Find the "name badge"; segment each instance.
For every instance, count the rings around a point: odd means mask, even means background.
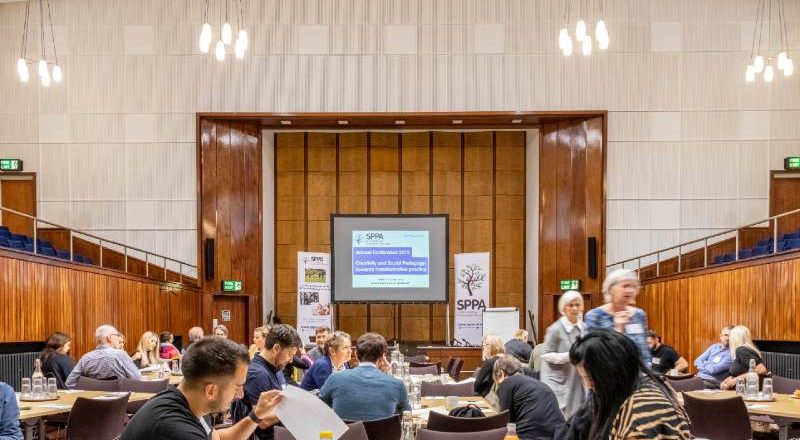
[[[652,364],[655,365],[660,365],[660,358],[652,358]]]
[[[642,325],[637,323],[635,324],[630,324],[626,325],[625,330],[626,328],[626,333],[631,334],[637,334],[644,333],[644,330]]]
[[[713,363],[719,363],[721,361],[721,357],[720,356],[716,356],[712,359]]]

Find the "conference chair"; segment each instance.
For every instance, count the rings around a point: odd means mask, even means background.
[[[493,416],[472,418],[454,417],[431,411],[429,415],[427,426],[427,430],[447,432],[456,432],[460,433],[484,431],[501,428],[505,428],[509,420],[509,412],[505,411]]]
[[[472,382],[457,384],[443,384],[439,382],[422,382],[420,390],[421,397],[436,396],[474,396],[474,387]]]
[[[397,414],[386,418],[361,422],[344,420],[348,425],[362,422],[369,440],[399,440],[402,433],[401,416]]]
[[[362,422],[354,422],[348,425],[348,429],[338,440],[369,440],[366,431]],[[274,440],[296,440],[294,436],[283,426],[274,426]]]
[[[773,392],[781,394],[788,394],[790,395],[794,393],[794,391],[800,389],[800,380],[786,378],[776,375],[772,375],[773,383]]]
[[[437,375],[441,373],[441,362],[431,363],[433,362],[423,362],[410,361],[409,364],[410,371],[415,368],[435,366],[436,368],[436,373]],[[432,373],[421,373],[424,374],[434,374]],[[415,374],[414,372],[410,374]]]
[[[439,375],[439,370],[437,367],[437,365],[431,364],[432,365],[415,367],[409,365],[409,374],[414,375],[426,375],[424,374]]]
[[[445,372],[446,372],[449,374],[452,369],[455,362],[456,358],[452,357],[448,357],[445,368]]]
[[[678,380],[667,378],[666,383],[670,385],[676,392],[684,392],[701,390],[705,388],[704,382],[700,378],[696,377],[690,377],[692,378]]]
[[[489,430],[468,433],[454,432],[443,432],[426,429],[420,429],[417,434],[416,440],[503,440],[507,432],[506,427]]]
[[[66,440],[113,440],[120,436],[127,420],[126,408],[130,395],[127,393],[119,397],[104,399],[78,397],[73,405],[68,418],[66,430]]]
[[[461,358],[456,358],[453,364],[452,368],[449,369],[448,372],[453,379],[457,381],[459,380],[462,369],[464,364],[464,360]]]
[[[143,380],[134,380],[125,378],[119,380],[119,390],[122,391],[132,392],[151,393],[155,394],[160,392],[167,388],[169,379],[147,381]],[[129,402],[126,410],[128,414],[135,414],[148,401],[138,401],[134,402]]]
[[[88,391],[108,391],[112,392],[119,391],[119,380],[117,379],[100,380],[83,376],[80,376],[74,389]]]
[[[683,397],[685,409],[691,424],[691,432],[695,437],[713,440],[747,440],[752,438],[752,433],[748,411],[741,397],[737,397],[722,399],[706,399],[696,398],[684,393]]]

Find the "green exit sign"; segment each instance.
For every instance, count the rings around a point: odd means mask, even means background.
[[[22,160],[18,159],[0,159],[0,171],[22,171],[23,165]]]
[[[240,292],[242,289],[242,281],[234,280],[222,280],[222,292]]]
[[[785,170],[800,170],[800,157],[786,157],[784,162],[784,166]]]
[[[560,290],[563,291],[573,290],[578,291],[580,290],[580,279],[561,279],[560,282]]]

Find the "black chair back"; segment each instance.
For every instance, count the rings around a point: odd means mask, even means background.
[[[463,367],[464,361],[462,358],[456,358],[451,369],[448,371],[450,375],[454,380],[458,381],[461,372]]]
[[[344,420],[348,425],[356,423],[363,423],[365,429],[369,440],[399,440],[402,434],[401,417],[399,414],[387,418],[361,422]]]
[[[773,392],[783,394],[793,394],[796,390],[800,389],[800,380],[781,377],[782,376],[772,375],[773,383]]]
[[[436,372],[435,374],[441,374],[441,362],[431,363],[433,362],[416,362],[412,361],[410,362],[409,363],[409,368],[412,369],[416,368],[425,367],[435,366],[436,368]],[[432,374],[434,373],[425,373],[428,374]]]
[[[416,440],[503,440],[508,430],[504,427],[490,430],[466,433],[446,432],[434,431],[427,429],[420,429],[416,436]]]
[[[435,396],[457,396],[461,397],[474,395],[474,388],[472,383],[450,384],[443,384],[439,382],[423,382],[421,385],[420,392],[422,397]]]
[[[684,393],[684,407],[691,422],[691,432],[695,437],[713,440],[747,440],[752,438],[752,433],[748,411],[741,397],[737,397],[721,399],[708,399],[696,398]]]
[[[101,399],[78,397],[73,405],[68,418],[66,430],[66,440],[113,440],[120,436],[127,420],[126,409],[130,394],[127,393],[117,398]]]
[[[80,376],[74,389],[88,391],[119,391],[119,380],[115,378],[115,379],[100,380],[83,376]]]
[[[409,374],[414,375],[426,375],[424,374],[439,375],[439,369],[436,364],[431,364],[427,366],[418,366],[416,367],[409,365]]]
[[[668,378],[666,379],[666,383],[670,385],[676,392],[680,392],[695,391],[704,389],[705,385],[701,378],[693,377],[692,378],[679,380],[675,380]]]
[[[431,411],[429,415],[427,426],[427,430],[447,432],[456,432],[460,433],[484,431],[501,428],[505,428],[509,420],[509,415],[508,411],[504,411],[496,415],[488,417],[465,418],[461,417],[454,417]]]
[[[452,357],[448,357],[445,368],[445,372],[446,372],[449,374],[455,362],[456,358]]]
[[[168,379],[156,380],[150,381],[126,379],[119,379],[119,390],[122,391],[134,392],[151,393],[155,394],[160,392],[167,388],[168,384]],[[129,402],[127,408],[127,414],[135,414],[148,401],[136,401],[134,402]]]

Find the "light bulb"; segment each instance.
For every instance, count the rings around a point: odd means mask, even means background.
[[[771,65],[767,65],[764,70],[764,81],[767,82],[772,82],[774,78],[774,73],[773,66]]]
[[[778,54],[777,61],[777,65],[778,69],[783,70],[785,66],[786,62],[788,58],[786,53],[787,52],[783,51]]]
[[[238,37],[235,43],[235,58],[240,59],[244,58],[246,41]]]
[[[563,50],[565,49],[567,42],[570,38],[568,31],[565,27],[560,30],[559,37],[559,48]]]
[[[603,19],[597,21],[595,28],[595,38],[599,40],[604,33],[607,33],[606,25]]]
[[[587,35],[583,40],[581,44],[582,44],[582,47],[581,47],[583,55],[591,55],[592,51],[592,41],[591,37]]]
[[[227,45],[231,44],[232,40],[232,29],[230,24],[226,22],[226,23],[223,24],[221,34],[221,38],[224,44]]]
[[[586,23],[582,19],[577,22],[576,29],[576,40],[579,42],[583,41],[583,39],[587,36],[586,29]]]
[[[46,68],[45,72],[42,76],[41,74],[41,82],[42,86],[47,87],[49,87],[51,83],[51,80],[49,72]]]
[[[47,62],[46,60],[40,60],[38,63],[38,73],[41,77],[48,76],[49,78],[49,73],[48,69]]]
[[[222,40],[218,40],[216,44],[215,54],[218,61],[224,61],[225,57],[225,46]]]
[[[564,56],[571,56],[571,55],[573,51],[573,45],[572,40],[568,38],[565,42],[565,46],[562,48],[562,52]]]
[[[754,66],[751,64],[747,66],[745,76],[746,82],[753,82],[755,79],[755,75],[756,75]]]
[[[247,50],[249,46],[249,40],[247,32],[245,29],[240,29],[239,34],[238,32],[237,43],[240,39],[242,41],[243,49],[243,50]]]
[[[54,65],[52,74],[52,78],[55,83],[61,83],[62,79],[62,71],[59,65],[55,64],[57,65]]]
[[[609,45],[609,39],[607,35],[606,34],[604,38],[598,38],[598,47],[602,50],[607,50]]]
[[[210,24],[206,23],[203,25],[199,40],[199,45],[201,53],[208,53],[212,39],[212,33]]]
[[[211,41],[209,40],[210,41],[201,40],[200,43],[200,49],[201,53],[208,53],[210,48]]]
[[[765,67],[763,56],[759,55],[757,55],[754,59],[753,66],[754,64],[755,72],[760,73],[764,70],[764,65]]]
[[[787,58],[783,71],[785,76],[791,76],[793,73],[793,60],[789,58]]]
[[[21,81],[24,82],[29,82],[29,72],[26,60],[20,57],[17,61],[17,71]]]

